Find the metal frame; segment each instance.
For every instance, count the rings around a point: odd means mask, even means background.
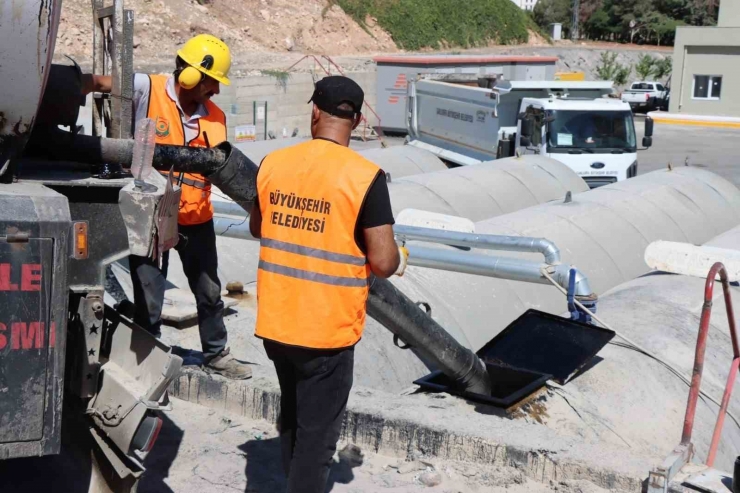
[[[699,396],[703,370],[707,339],[710,323],[713,300],[714,283],[717,276],[719,274],[722,285],[733,349],[733,357],[717,420],[710,445],[706,463],[710,468],[714,463],[724,421],[740,363],[740,347],[738,343],[734,312],[726,267],[720,261],[713,265],[708,274],[705,286],[704,301],[701,317],[691,384],[684,423],[681,445],[688,445],[691,441],[697,402]]]
[[[371,138],[377,138],[381,143],[382,147],[387,147],[382,138],[381,123],[381,118],[378,114],[366,100],[362,106],[368,111],[373,114],[377,121],[377,125],[373,128],[364,112],[361,118],[362,130],[354,130],[353,135],[359,137],[365,142]],[[293,68],[306,59],[312,59],[321,69],[327,76],[332,76],[331,67],[334,67],[341,76],[347,76],[338,64],[333,59],[326,55],[321,55],[321,58],[325,59],[327,63],[326,68],[315,55],[305,55],[288,68],[285,72],[290,72]]]
[[[723,426],[734,384],[740,365],[740,348],[736,328],[735,318],[727,270],[721,262],[717,262],[711,267],[705,283],[704,300],[701,316],[691,383],[684,422],[681,442],[661,466],[650,472],[648,480],[648,493],[664,493],[669,491],[670,482],[683,466],[691,462],[694,452],[694,447],[691,441],[697,404],[699,398],[705,355],[713,302],[714,283],[718,275],[722,284],[733,351],[733,358],[708,453],[706,464],[711,469],[715,460]]]
[[[110,75],[112,79],[111,95],[94,93],[93,116],[93,136],[103,136],[103,121],[107,130],[106,137],[124,139],[132,137],[133,62],[133,36],[134,10],[123,9],[123,0],[114,0],[112,6],[104,7],[104,0],[93,0],[93,75]]]

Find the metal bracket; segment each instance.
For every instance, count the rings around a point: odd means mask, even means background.
[[[684,445],[680,445],[665,459],[661,465],[650,471],[648,479],[647,493],[668,493],[670,481],[681,469],[685,465],[689,463],[693,455],[693,445],[691,443]]]
[[[397,336],[399,335],[394,335],[393,339],[394,345],[400,349],[404,350],[408,350],[412,347],[410,344],[402,343],[401,339]]]
[[[568,310],[571,316],[571,320],[587,323],[591,323],[592,319],[591,316],[575,303],[575,293],[577,272],[576,269],[570,269],[569,274],[567,297],[567,302]],[[596,308],[596,300],[589,300],[579,299],[578,301],[592,312],[595,312]]]
[[[100,367],[100,351],[102,339],[104,306],[102,293],[92,293],[78,298],[76,310],[72,310],[72,318],[69,324],[72,337],[75,343],[69,350],[78,352],[74,359],[75,363],[71,384],[76,394],[82,398],[88,398],[93,396],[97,390],[97,386]]]

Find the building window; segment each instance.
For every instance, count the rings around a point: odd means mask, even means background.
[[[722,76],[695,75],[693,85],[693,99],[712,100],[720,100],[722,81]]]

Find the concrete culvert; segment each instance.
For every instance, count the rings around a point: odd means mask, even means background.
[[[740,220],[740,190],[724,179],[707,171],[691,168],[681,168],[673,171],[661,170],[574,196],[571,203],[558,202],[541,205],[476,223],[476,233],[548,238],[560,249],[562,263],[576,265],[588,278],[591,286],[598,295],[650,271],[643,258],[646,246],[657,239],[701,244],[739,224]],[[392,280],[410,299],[429,302],[436,320],[469,348],[477,350],[530,307],[553,313],[561,313],[566,307],[565,296],[553,287],[515,282],[421,268],[410,267],[403,278]],[[537,255],[506,253],[505,256],[539,260]],[[503,252],[478,251],[482,254],[499,255]]]
[[[378,165],[382,169],[391,176],[391,181],[404,177],[446,170],[447,166],[436,156],[432,152],[405,145],[385,148],[378,148],[359,151],[362,156]]]
[[[359,151],[360,154],[380,167],[394,179],[418,174],[446,170],[447,166],[436,156],[431,152],[406,145],[383,148],[368,149]],[[259,165],[264,158],[272,152],[311,140],[304,137],[294,137],[296,138],[278,139],[235,144],[233,145],[254,162]]]
[[[507,158],[449,170],[415,175],[391,181],[389,188],[394,215],[398,215],[403,209],[410,208],[463,217],[475,221],[491,218],[564,197],[569,191],[573,194],[588,191],[589,187],[582,178],[565,165],[550,158],[534,155],[528,155],[518,158]]]

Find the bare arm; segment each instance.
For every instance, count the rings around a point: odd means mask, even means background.
[[[254,202],[250,216],[250,220],[249,224],[250,232],[253,237],[258,239],[261,238],[261,230],[262,218],[260,209],[259,205],[257,201]]]
[[[377,276],[383,278],[387,278],[393,275],[399,267],[400,261],[399,248],[394,239],[393,230],[391,225],[384,225],[365,229],[363,231],[367,251],[367,258],[373,273]]]
[[[112,76],[103,76],[91,74],[82,74],[82,91],[84,96],[92,92],[110,93],[112,89]]]

